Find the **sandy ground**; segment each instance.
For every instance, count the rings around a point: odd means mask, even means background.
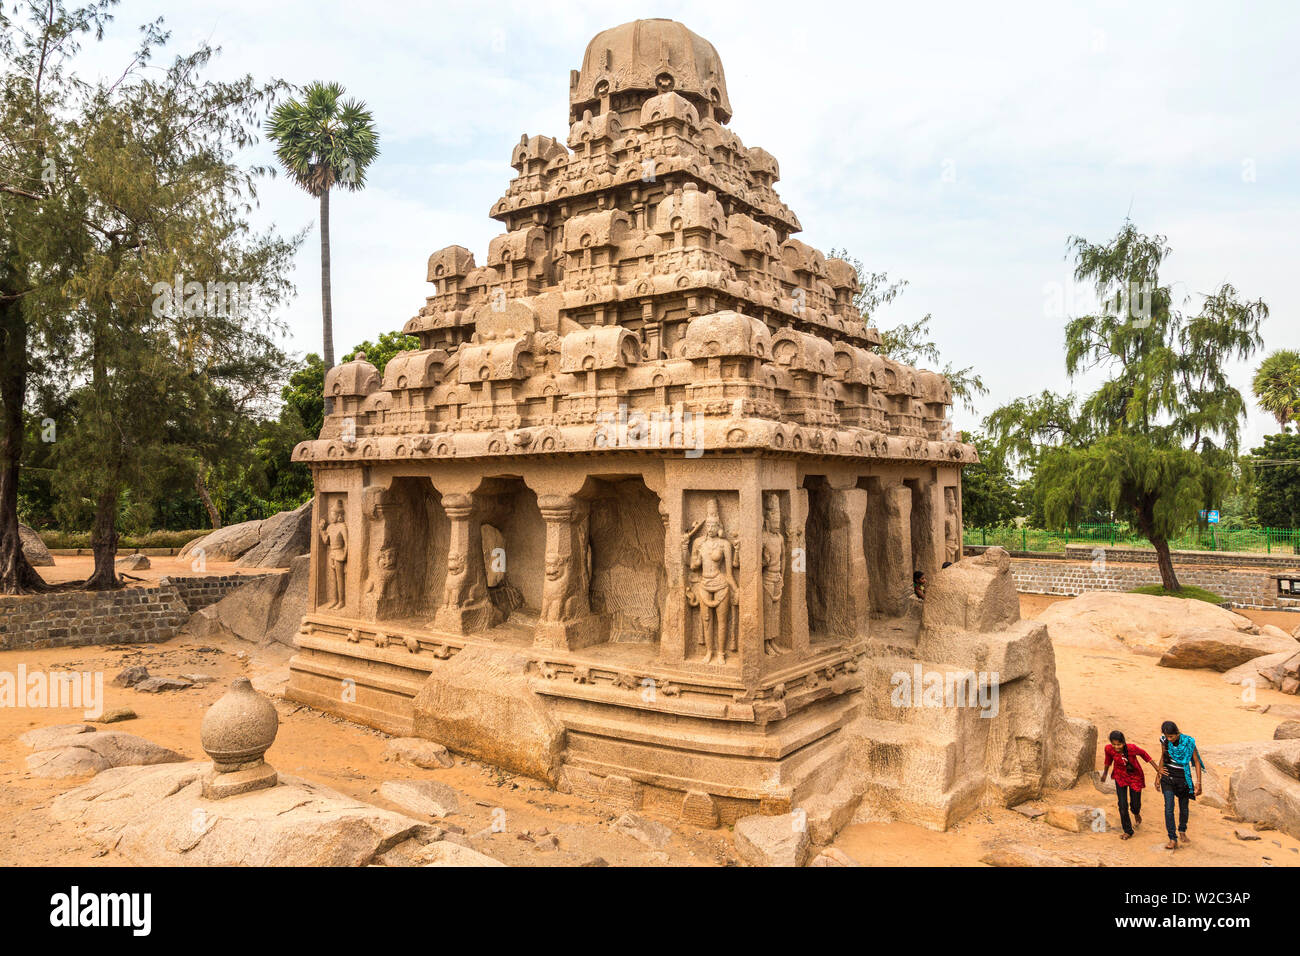
[[[1252,826],[1225,820],[1221,811],[1193,802],[1187,831],[1192,844],[1175,852],[1165,851],[1162,796],[1149,786],[1144,795],[1144,822],[1132,840],[1122,841],[1114,795],[1099,792],[1086,777],[1072,791],[1052,792],[1035,806],[1083,804],[1105,809],[1111,832],[1070,834],[1003,808],[983,809],[942,834],[903,824],[863,824],[846,827],[835,844],[860,862],[870,865],[976,865],[989,848],[1003,842],[1025,843],[1049,851],[1098,855],[1107,866],[1300,866],[1300,841],[1279,832],[1261,832],[1259,841],[1239,841],[1232,831]],[[1223,682],[1220,674],[1204,670],[1179,670],[1157,667],[1157,658],[1130,654],[1113,655],[1080,648],[1055,647],[1057,672],[1066,713],[1093,721],[1099,732],[1098,768],[1108,732],[1118,729],[1153,755],[1158,752],[1159,724],[1170,718],[1203,746],[1271,739],[1279,718],[1245,709],[1238,687]],[[1285,611],[1240,611],[1259,624],[1273,623],[1290,631],[1300,624],[1300,614]],[[1022,617],[1033,618],[1053,602],[1070,598],[1026,594],[1021,596]],[[1300,707],[1300,698],[1262,689],[1256,703],[1285,703]],[[1143,765],[1149,785],[1151,770]]]
[[[253,574],[265,573],[263,569],[242,567],[236,567],[234,562],[207,562],[205,572],[199,572],[193,566],[191,558],[180,559],[166,556],[148,556],[151,566],[147,569],[119,573],[128,587],[148,587],[156,585],[162,576],[183,576]],[[90,556],[60,556],[55,557],[55,566],[37,568],[46,583],[55,584],[89,578],[94,568],[94,559]]]
[[[581,865],[600,858],[612,865],[726,865],[737,860],[728,830],[706,831],[674,824],[671,842],[657,850],[609,827],[620,813],[595,802],[554,792],[533,781],[458,758],[455,767],[429,772],[381,762],[385,735],[279,699],[282,726],[267,759],[280,770],[321,783],[356,798],[399,811],[377,795],[381,782],[391,779],[436,779],[461,791],[461,811],[446,820],[464,828],[475,847],[513,865]],[[1020,841],[1050,852],[1081,852],[1100,856],[1107,866],[1140,865],[1300,866],[1300,841],[1270,830],[1253,842],[1238,841],[1232,830],[1250,826],[1225,820],[1221,812],[1193,803],[1189,847],[1173,853],[1163,850],[1162,808],[1155,791],[1148,791],[1145,823],[1133,840],[1121,843],[1118,832],[1069,834],[1005,809],[982,809],[944,834],[900,823],[852,825],[841,832],[836,845],[865,865],[976,865],[992,845]],[[242,642],[205,642],[182,637],[166,643],[0,653],[0,669],[99,670],[105,674],[105,708],[131,707],[139,718],[100,728],[130,732],[202,760],[197,728],[204,712],[235,676],[249,676],[260,689],[274,694],[287,677],[288,648],[259,649]],[[1055,652],[1066,712],[1095,721],[1103,739],[1110,729],[1122,729],[1131,740],[1153,750],[1161,720],[1174,719],[1205,746],[1270,738],[1279,719],[1245,709],[1236,689],[1211,672],[1158,669],[1154,658],[1061,647]],[[0,708],[0,865],[120,865],[123,861],[79,841],[71,830],[51,820],[47,809],[54,796],[78,782],[41,780],[27,773],[18,735],[32,728],[84,720],[78,710]],[[152,695],[108,684],[120,669],[138,662],[162,677],[202,671],[217,680],[183,691]],[[1050,793],[1041,805],[1084,804],[1104,808],[1113,827],[1118,823],[1113,796],[1098,792],[1086,778],[1071,791]],[[1300,617],[1283,612],[1245,612],[1254,620],[1293,629]],[[560,850],[546,851],[520,834],[543,830],[557,836]],[[1021,611],[1031,618],[1057,598],[1024,595]],[[496,807],[507,811],[506,833],[488,833]],[[1258,701],[1300,704],[1297,698],[1261,690]],[[160,558],[148,575],[176,572]],[[59,571],[81,559],[59,559]]]

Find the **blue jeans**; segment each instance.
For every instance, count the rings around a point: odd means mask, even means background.
[[[1177,841],[1179,831],[1185,833],[1187,828],[1189,813],[1189,794],[1185,791],[1179,794],[1170,786],[1165,786],[1161,788],[1164,796],[1164,806],[1165,822],[1168,835],[1170,841]],[[1178,827],[1176,833],[1174,809],[1175,800],[1177,800],[1179,811]]]

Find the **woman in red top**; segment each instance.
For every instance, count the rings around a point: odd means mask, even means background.
[[[1135,833],[1130,818],[1130,806],[1133,819],[1137,825],[1141,826],[1141,792],[1145,785],[1143,772],[1138,762],[1139,758],[1150,764],[1159,776],[1159,768],[1140,746],[1127,744],[1124,735],[1118,731],[1112,731],[1109,736],[1110,743],[1105,747],[1105,764],[1100,778],[1103,783],[1109,770],[1115,782],[1120,818],[1124,832],[1120,839],[1127,840]]]

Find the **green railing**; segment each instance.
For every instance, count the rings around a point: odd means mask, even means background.
[[[1151,548],[1150,542],[1127,526],[1114,524],[1082,524],[1078,528],[1067,531],[1051,531],[1042,529],[1009,527],[991,528],[966,528],[964,534],[964,544],[998,546],[1014,551],[1063,552],[1068,544],[1099,544],[1116,547]],[[1292,554],[1300,554],[1300,529],[1221,529],[1216,526],[1204,526],[1191,529],[1169,542],[1172,550],[1215,551]]]

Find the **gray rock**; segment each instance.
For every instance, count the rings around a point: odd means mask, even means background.
[[[175,678],[157,677],[150,677],[135,684],[134,689],[139,692],[158,693],[166,691],[183,690],[193,686],[192,682]]]
[[[456,791],[449,786],[431,781],[385,781],[381,786],[379,792],[381,797],[397,805],[407,812],[412,814],[432,816],[440,819],[459,810],[459,802]]]
[[[55,820],[77,825],[87,841],[110,851],[123,864],[152,866],[364,866],[378,861],[385,852],[410,840],[423,844],[435,839],[439,828],[397,813],[370,806],[325,787],[283,774],[279,786],[247,793],[215,804],[203,799],[201,781],[211,764],[204,761],[149,767],[121,767],[104,771],[97,778],[54,799],[49,811]]]
[[[1276,740],[1283,740],[1300,739],[1300,721],[1296,720],[1290,720],[1282,722],[1275,730],[1273,737]]]
[[[55,743],[75,735],[95,732],[96,728],[85,723],[75,724],[56,725],[32,730],[21,735],[17,738],[20,743],[34,750],[42,750]]]
[[[862,866],[847,854],[835,847],[829,847],[824,850],[811,862],[810,867],[858,867]]]
[[[145,554],[138,553],[128,555],[124,555],[116,559],[115,566],[119,571],[146,570],[151,567],[151,563],[149,559]]]
[[[660,849],[668,844],[672,836],[672,830],[662,823],[645,818],[639,814],[629,812],[623,814],[612,826],[617,831],[633,837],[653,849]]]
[[[107,724],[134,719],[138,716],[135,711],[129,708],[116,708],[106,712],[93,722],[103,724]]]
[[[477,851],[453,842],[442,840],[425,845],[419,852],[419,856],[425,866],[478,867],[488,867],[505,866],[505,864]]]
[[[776,816],[755,815],[742,818],[736,822],[733,835],[737,852],[749,865],[795,867],[803,865],[809,853],[810,841],[803,815],[795,812]]]
[[[293,560],[289,571],[257,578],[229,593],[224,598],[194,614],[184,626],[181,633],[194,638],[237,638],[259,644],[277,642],[292,647],[306,609],[310,556],[304,555]]]
[[[107,731],[87,733],[75,731],[62,738],[44,741],[40,750],[26,758],[26,766],[36,776],[46,778],[60,778],[98,773],[111,768],[178,762],[185,760],[182,755],[138,736],[121,732]]]
[[[38,534],[31,528],[20,523],[18,527],[20,539],[24,554],[29,564],[35,567],[46,567],[55,565],[54,560],[48,549]]]
[[[264,522],[260,520],[254,520],[224,527],[187,543],[177,556],[181,559],[197,558],[201,554],[206,561],[221,562],[234,561],[258,544],[261,538],[261,529]]]
[[[308,553],[311,540],[312,503],[310,500],[296,509],[276,514],[262,522],[259,541],[239,558],[236,565],[242,567],[289,568],[294,558]]]
[[[115,687],[131,687],[150,677],[147,668],[142,665],[134,665],[126,668],[117,674],[111,682]]]
[[[422,738],[395,738],[388,741],[381,759],[386,762],[397,762],[409,764],[424,769],[436,769],[454,766],[454,760],[445,746]]]

